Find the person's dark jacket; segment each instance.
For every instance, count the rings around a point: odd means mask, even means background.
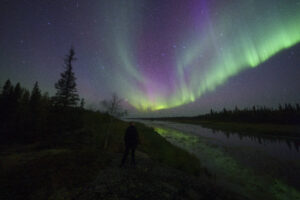
[[[135,147],[137,146],[139,142],[139,138],[137,130],[134,126],[129,126],[126,130],[124,139],[125,141],[125,145],[128,147]]]

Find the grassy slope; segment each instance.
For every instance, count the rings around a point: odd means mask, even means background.
[[[52,135],[42,141],[37,141],[35,144],[6,146],[1,146],[0,163],[0,199],[59,199],[60,197],[71,198],[81,187],[93,180],[100,170],[105,168],[111,160],[109,156],[109,152],[123,152],[124,148],[123,137],[124,132],[128,124],[122,121],[114,120],[110,129],[111,136],[108,150],[102,148],[105,135],[109,122],[108,117],[99,113],[86,112],[84,118],[84,128],[70,133],[64,133],[64,135]],[[194,174],[198,174],[200,169],[200,164],[196,157],[172,145],[152,130],[138,123],[137,127],[139,131],[141,143],[139,150],[148,154],[152,159],[181,170]]]

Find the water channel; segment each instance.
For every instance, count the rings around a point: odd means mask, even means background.
[[[204,128],[199,125],[186,124],[162,121],[154,121],[138,120],[142,123],[153,128],[156,132],[173,144],[182,148],[196,155],[204,167],[214,174],[219,184],[225,185],[232,188],[241,193],[246,193],[255,198],[258,193],[271,195],[276,199],[300,199],[300,138],[279,137],[251,135],[247,135],[239,133],[230,133]]]

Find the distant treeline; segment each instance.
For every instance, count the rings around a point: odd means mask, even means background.
[[[235,109],[231,110],[224,108],[220,111],[214,111],[212,108],[209,113],[200,115],[187,117],[187,116],[168,117],[142,118],[129,118],[127,119],[156,120],[169,120],[190,122],[194,121],[206,121],[229,122],[233,122],[256,123],[260,123],[291,124],[300,125],[300,106],[298,103],[294,104],[287,103],[283,105],[279,104],[277,108],[271,108],[264,106],[254,106],[251,108],[245,108],[241,109],[236,106]]]
[[[20,83],[14,84],[9,80],[6,81],[0,93],[0,143],[23,142],[33,141],[50,136],[80,128],[81,124],[82,113],[84,105],[84,100],[82,99],[79,105],[79,97],[76,90],[75,76],[72,70],[72,62],[74,59],[74,51],[72,48],[65,59],[65,71],[61,73],[61,77],[55,85],[57,91],[55,95],[51,97],[46,93],[42,93],[37,82],[34,85],[31,91],[22,87]]]
[[[215,111],[211,109],[210,113],[202,115],[197,116],[198,119],[203,120],[227,121],[241,122],[260,123],[269,123],[292,124],[300,124],[300,106],[297,102],[297,104],[285,104],[283,105],[279,104],[277,108],[270,108],[263,106],[253,106],[252,108],[248,108],[240,109],[236,106],[234,110],[228,110],[225,108],[221,111]]]

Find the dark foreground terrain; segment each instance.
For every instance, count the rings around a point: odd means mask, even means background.
[[[151,129],[137,123],[137,128],[140,134],[141,144],[138,148],[136,169],[127,164],[124,168],[119,168],[121,157],[124,150],[124,132],[129,123],[112,118],[107,115],[98,112],[84,111],[82,115],[82,126],[78,129],[73,129],[69,131],[53,133],[43,137],[37,137],[34,141],[22,143],[16,142],[4,143],[0,145],[1,150],[0,157],[0,199],[8,200],[13,199],[31,200],[50,199],[247,199],[216,184],[215,177],[206,169],[202,167],[199,160],[193,155],[173,145]],[[104,148],[104,139],[109,138],[108,147]]]
[[[141,152],[137,152],[138,165],[135,167],[128,165],[120,169],[118,166],[122,155],[120,154],[111,154],[112,160],[108,168],[101,170],[95,180],[79,192],[74,199],[86,200],[107,199],[150,199],[201,199],[247,199],[239,197],[235,194],[218,187],[210,180],[206,177],[199,177],[192,176],[184,172],[156,162],[152,160],[145,154]]]

